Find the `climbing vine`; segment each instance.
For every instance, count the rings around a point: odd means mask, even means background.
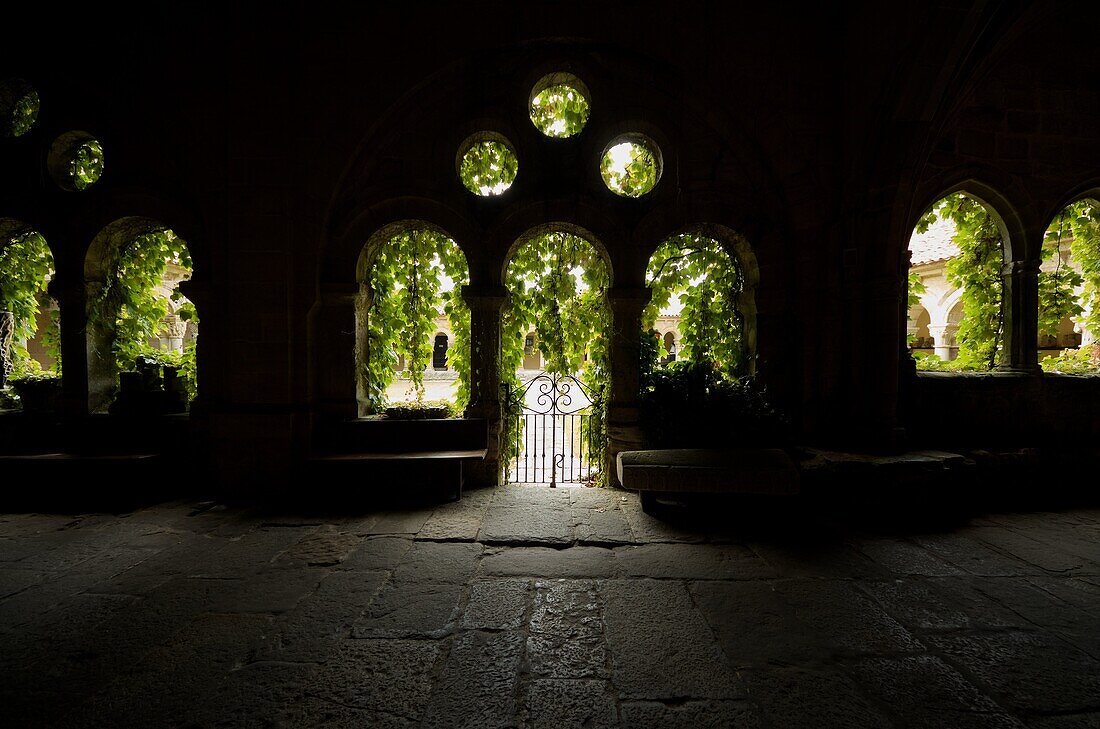
[[[601,174],[608,188],[620,195],[631,197],[638,197],[652,190],[657,181],[657,166],[654,154],[646,145],[629,141],[625,141],[608,148],[601,160]]]
[[[1003,329],[1002,276],[1004,249],[1002,237],[993,217],[981,203],[961,193],[948,196],[935,205],[918,221],[917,232],[925,232],[930,224],[941,218],[951,220],[957,228],[953,240],[960,253],[946,262],[946,274],[948,282],[962,291],[963,315],[956,336],[959,348],[957,359],[951,363],[950,369],[965,370],[984,370],[993,368],[1002,345]],[[919,367],[927,358],[922,358],[918,360]]]
[[[513,152],[503,142],[495,140],[484,140],[472,144],[462,157],[460,168],[460,179],[468,190],[480,196],[492,196],[501,194],[510,187],[516,176],[518,169],[518,162]]]
[[[1092,335],[1095,340],[1100,340],[1100,209],[1094,200],[1082,200],[1071,205],[1064,212],[1064,219],[1060,221],[1072,236],[1070,251],[1071,258],[1080,266],[1083,289],[1080,302],[1085,314],[1083,321],[1084,326]],[[1048,230],[1048,237],[1052,234]]]
[[[73,152],[68,167],[68,173],[72,181],[73,186],[78,190],[85,190],[99,180],[103,172],[105,164],[104,151],[101,144],[96,140],[92,139],[81,143]]]
[[[17,372],[27,368],[36,369],[24,345],[37,333],[37,316],[40,306],[39,300],[54,272],[53,257],[43,236],[28,227],[22,226],[9,233],[0,243],[0,311],[11,311],[14,316],[14,330],[12,344],[13,363]],[[55,356],[55,368],[60,371],[60,358]]]
[[[1048,230],[1043,243],[1041,255],[1043,262],[1055,261],[1054,271],[1040,271],[1038,277],[1039,296],[1038,329],[1040,336],[1057,336],[1062,320],[1079,315],[1083,311],[1075,294],[1075,289],[1083,284],[1082,275],[1070,267],[1062,250],[1062,243],[1065,236],[1069,235],[1069,227],[1066,220],[1068,210],[1064,210],[1057,223]]]
[[[589,118],[589,104],[581,92],[567,84],[557,84],[545,88],[532,98],[530,106],[530,116],[534,124],[542,133],[552,137],[570,137],[581,131]]]
[[[583,238],[564,232],[549,232],[534,237],[520,245],[509,262],[506,275],[509,301],[502,314],[501,374],[504,387],[506,433],[514,432],[521,404],[513,399],[521,384],[517,372],[522,363],[525,335],[532,330],[536,332],[547,372],[573,375],[578,373],[594,402],[606,404],[610,379],[608,367],[611,319],[604,294],[611,281],[608,267],[597,249]],[[604,437],[603,407],[597,406],[592,413],[596,445],[593,452],[602,452]],[[514,444],[508,442],[502,455],[503,462],[513,455]]]
[[[434,330],[434,320],[440,313],[440,303],[454,333],[454,344],[447,351],[448,365],[458,373],[457,408],[464,409],[469,399],[470,360],[470,312],[461,295],[461,287],[469,282],[469,273],[464,254],[452,240],[432,230],[421,228],[398,233],[385,242],[374,255],[367,282],[367,326],[366,349],[360,359],[360,383],[369,413],[381,413],[387,406],[386,389],[395,379],[399,357],[405,359],[407,372],[418,403],[424,399],[424,372],[432,356],[431,335]],[[453,284],[449,291],[443,291],[446,278]]]
[[[1075,317],[1095,343],[1100,337],[1100,218],[1095,201],[1086,199],[1067,206],[1048,229],[1044,243],[1044,261],[1057,254],[1059,258],[1056,270],[1052,274],[1040,273],[1040,333],[1057,334],[1057,326],[1065,316]],[[1095,345],[1074,349],[1065,349],[1057,357],[1045,357],[1040,364],[1044,370],[1064,373],[1081,374],[1094,373],[1100,370],[1100,348]],[[1066,237],[1070,239],[1070,259],[1080,267],[1079,273],[1068,266],[1060,259]],[[1051,299],[1061,307],[1044,308],[1045,299]]]
[[[108,246],[103,268],[108,272],[102,289],[90,302],[89,320],[106,326],[111,333],[111,346],[118,371],[131,370],[138,356],[152,353],[149,341],[159,335],[164,318],[173,311],[172,298],[180,299],[178,293],[166,294],[158,290],[171,262],[183,269],[185,279],[190,276],[192,261],[185,242],[169,229],[140,234],[119,245]],[[194,317],[194,308],[188,303],[181,309],[180,316],[185,319]]]
[[[738,299],[744,287],[744,278],[739,265],[715,239],[685,234],[676,236],[659,246],[650,260],[647,272],[647,283],[653,294],[643,313],[643,332],[651,332],[661,311],[667,309],[675,295],[681,303],[681,342],[677,358],[698,362],[710,362],[719,375],[732,379],[744,373],[746,361],[742,338],[743,319],[738,307]],[[659,341],[656,356],[667,356],[663,343]]]

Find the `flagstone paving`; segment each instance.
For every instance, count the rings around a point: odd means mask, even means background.
[[[583,727],[959,727],[1100,727],[1100,509],[988,514],[932,526],[865,524],[795,502],[782,509],[741,502],[670,512],[661,521],[641,512],[635,495],[609,489],[510,486],[470,491],[457,503],[327,517],[279,515],[206,503],[170,503],[123,514],[0,515],[0,722],[6,727]]]

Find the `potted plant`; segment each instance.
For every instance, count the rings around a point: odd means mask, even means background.
[[[31,414],[38,414],[55,412],[61,392],[61,375],[55,372],[29,369],[25,369],[12,377],[9,382],[19,398],[24,413]]]
[[[424,419],[440,419],[453,417],[452,405],[444,400],[417,400],[409,402],[392,402],[385,407],[384,414],[386,418],[411,420]]]
[[[750,377],[732,379],[723,377],[710,362],[678,361],[646,373],[641,396],[641,419],[649,448],[785,447],[790,445],[791,438],[788,421],[768,401],[766,391]]]

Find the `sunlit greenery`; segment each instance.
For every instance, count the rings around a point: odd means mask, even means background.
[[[90,320],[106,326],[111,333],[111,347],[118,371],[131,371],[138,356],[162,356],[149,342],[159,336],[165,317],[174,311],[172,300],[181,301],[181,295],[176,291],[166,294],[159,290],[170,263],[182,268],[184,280],[190,276],[192,261],[185,242],[168,228],[139,235],[117,246],[108,246],[103,266],[108,273],[102,289],[90,303]],[[198,322],[193,305],[185,301],[176,312],[182,320]]]
[[[460,166],[460,178],[466,188],[478,196],[495,196],[503,193],[511,186],[517,174],[518,162],[512,150],[503,142],[495,140],[483,140],[473,144],[463,155]]]
[[[577,89],[567,84],[559,84],[546,87],[533,97],[530,104],[530,116],[537,129],[547,136],[560,138],[573,136],[581,131],[589,118],[589,104],[584,95]]]
[[[687,234],[675,236],[659,246],[651,258],[647,272],[647,283],[653,295],[643,314],[643,332],[651,332],[661,311],[667,309],[674,296],[682,306],[680,317],[682,338],[676,358],[696,362],[709,362],[719,375],[732,378],[744,373],[745,355],[742,339],[742,318],[738,308],[738,299],[744,287],[742,271],[737,263],[717,240],[707,237]],[[666,356],[663,342],[659,342],[657,356]]]
[[[399,356],[405,359],[407,371],[418,402],[424,399],[424,371],[432,357],[431,337],[441,305],[454,333],[454,342],[447,352],[448,366],[458,374],[456,409],[464,409],[469,398],[470,360],[470,313],[461,295],[461,287],[470,281],[465,256],[455,243],[444,235],[429,229],[421,228],[398,233],[383,244],[374,256],[368,278],[367,344],[359,363],[360,386],[365,393],[368,413],[379,413],[387,408],[386,389],[395,378]],[[446,278],[453,284],[449,292],[443,289]]]
[[[1080,280],[1076,285],[1083,285],[1079,304],[1085,314],[1082,320],[1084,329],[1090,333],[1094,339],[1100,341],[1100,212],[1095,201],[1087,199],[1076,202],[1065,208],[1047,231],[1047,241],[1059,240],[1068,235],[1073,237],[1070,243],[1070,258],[1080,269]]]
[[[653,189],[657,181],[657,164],[654,152],[645,145],[634,141],[623,141],[609,148],[604,154],[601,160],[601,174],[606,185],[614,193],[629,197],[638,197],[647,193]]]
[[[0,311],[11,311],[14,316],[14,331],[11,350],[12,362],[17,372],[28,368],[35,369],[25,347],[25,342],[33,338],[37,331],[37,316],[40,306],[40,297],[45,291],[54,271],[53,257],[42,235],[26,226],[22,226],[10,231],[0,240]],[[60,368],[60,360],[58,356],[54,367]]]
[[[522,363],[526,333],[535,330],[546,372],[571,375],[579,374],[593,401],[599,403],[592,413],[594,452],[602,452],[605,439],[603,410],[610,381],[608,369],[611,322],[605,296],[611,278],[608,266],[596,247],[579,236],[563,232],[551,232],[533,237],[518,247],[509,263],[506,274],[509,302],[502,314],[501,375],[505,385],[506,433],[514,433],[521,404],[513,398],[521,385],[516,373]],[[508,438],[501,458],[504,463],[514,454],[510,449],[515,447]]]
[[[28,132],[33,126],[37,118],[40,106],[39,94],[33,90],[28,90],[20,96],[13,106],[10,119],[8,121],[11,136],[18,137]]]
[[[73,187],[77,190],[84,190],[96,183],[100,178],[104,170],[105,161],[103,148],[97,140],[92,139],[82,143],[73,150],[68,166],[68,173],[71,179]]]
[[[953,240],[960,253],[946,262],[946,276],[949,283],[962,291],[963,315],[956,336],[959,348],[956,360],[951,363],[951,368],[961,370],[987,370],[992,368],[1002,347],[1003,330],[1002,271],[1004,264],[1004,244],[995,220],[981,203],[961,192],[948,196],[932,207],[918,222],[917,232],[924,233],[935,220],[942,218],[952,220],[956,228]],[[918,368],[927,369],[932,359],[918,358]]]

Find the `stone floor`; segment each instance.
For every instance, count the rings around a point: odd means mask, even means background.
[[[690,511],[664,522],[640,513],[636,497],[616,490],[511,487],[469,492],[459,504],[329,518],[291,518],[207,504],[174,503],[117,515],[9,515],[0,517],[0,722],[3,726],[94,727],[606,727],[899,727],[1080,729],[1100,726],[1100,508],[983,515],[936,527],[865,527],[811,507],[780,513],[744,504]]]

